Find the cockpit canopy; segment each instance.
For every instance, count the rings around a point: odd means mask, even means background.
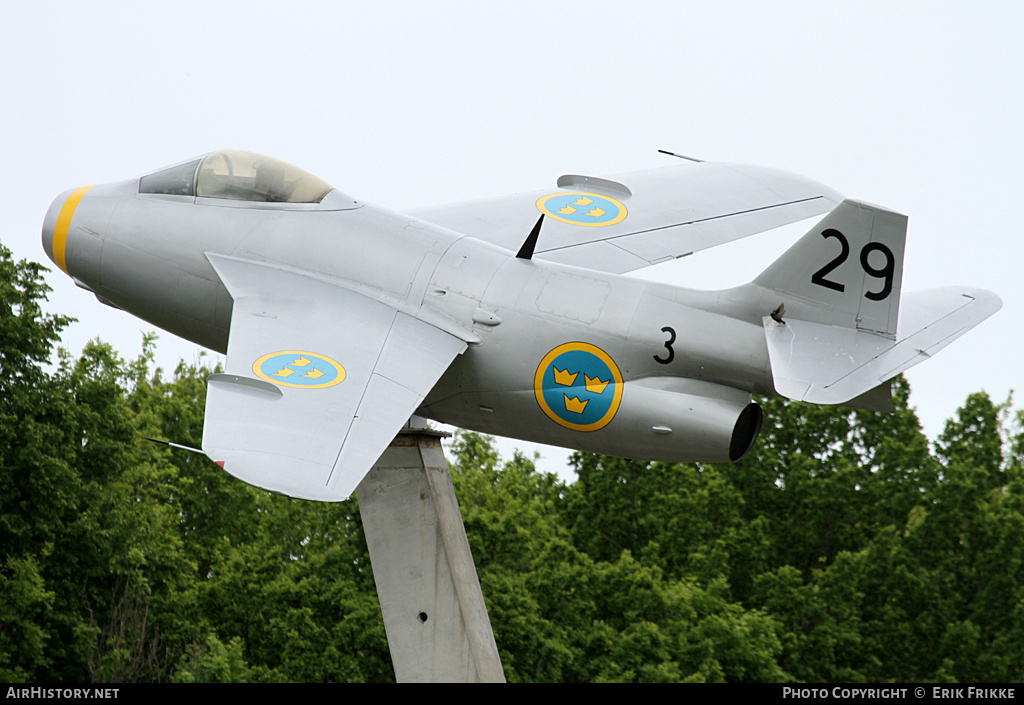
[[[194,196],[266,203],[320,203],[334,187],[305,171],[283,161],[257,153],[240,150],[222,150],[198,159],[170,167],[141,178],[139,193]]]

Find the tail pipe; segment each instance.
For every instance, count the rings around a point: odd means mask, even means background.
[[[759,435],[763,422],[763,412],[757,403],[751,402],[743,410],[737,419],[733,430],[729,448],[729,459],[734,462],[742,458],[750,451]]]
[[[704,381],[674,377],[657,377],[630,381],[623,395],[616,422],[595,434],[588,450],[628,457],[675,462],[735,462],[745,456],[754,445],[763,424],[763,412],[746,391]]]

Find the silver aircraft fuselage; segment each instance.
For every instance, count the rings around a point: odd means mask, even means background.
[[[846,198],[817,182],[758,166],[702,163],[603,178],[564,174],[551,190],[431,208],[409,216],[359,202],[299,168],[253,152],[223,150],[135,179],[65,192],[53,202],[43,223],[43,247],[54,263],[102,301],[227,356],[224,371],[209,378],[202,450],[229,472],[257,486],[299,497],[332,501],[346,499],[412,413],[477,431],[611,455],[670,461],[736,461],[750,450],[761,428],[762,415],[752,393],[879,410],[891,408],[889,379],[934,354],[999,309],[1000,297],[983,289],[959,286],[902,295],[907,216]],[[633,270],[824,213],[825,217],[750,283],[723,291],[698,291],[626,276]]]
[[[225,354],[233,301],[205,255],[215,253],[289,267],[343,283],[470,341],[470,349],[456,359],[418,409],[421,416],[469,429],[584,450],[665,460],[726,459],[736,415],[750,404],[750,393],[773,394],[771,375],[758,309],[734,304],[726,293],[709,293],[538,260],[519,259],[512,252],[410,217],[353,200],[335,191],[318,206],[264,204],[139,193],[137,179],[90,188],[75,209],[75,227],[64,244],[64,270],[99,299],[195,343]],[[588,433],[542,416],[534,381],[544,355],[568,341],[590,344],[609,354],[630,390],[613,415],[631,421],[605,433]],[[55,258],[52,234],[70,191],[58,197],[47,215],[43,238],[48,254]],[[701,423],[719,411],[725,416]]]

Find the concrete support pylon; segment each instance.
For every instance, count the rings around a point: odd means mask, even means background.
[[[440,439],[447,434],[424,428],[408,427],[398,435],[356,490],[390,649],[398,682],[505,682],[504,675]]]

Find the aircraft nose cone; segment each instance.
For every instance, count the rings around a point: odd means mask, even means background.
[[[73,192],[73,190],[69,190],[62,193],[55,198],[50,205],[45,216],[42,228],[42,242],[44,250],[47,256],[56,264],[56,261],[53,250],[53,242],[57,221],[61,208],[68,198]]]
[[[92,186],[75,189],[71,189],[60,194],[51,204],[44,219],[42,230],[42,243],[47,256],[66,273],[68,273],[66,258],[67,244],[71,221],[75,211],[85,194]]]

